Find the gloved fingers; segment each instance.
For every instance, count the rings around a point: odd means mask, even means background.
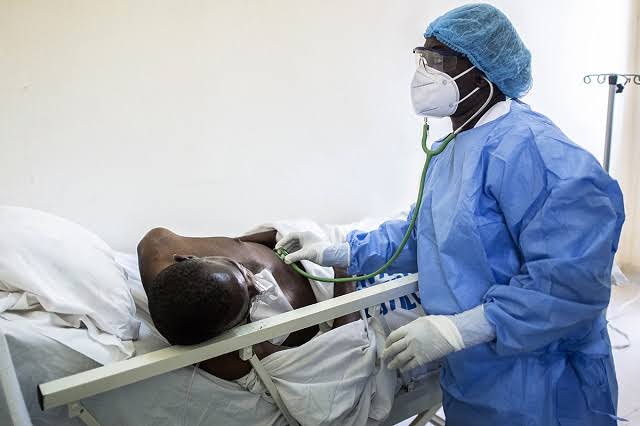
[[[401,373],[405,373],[419,366],[420,365],[415,357],[406,364],[400,368]]]
[[[387,338],[386,337],[385,346],[388,346],[387,347],[394,343],[403,339],[407,336],[407,326],[405,325],[391,332]]]
[[[297,262],[301,260],[309,260],[313,261],[316,253],[312,250],[303,248],[287,255],[284,260],[286,264],[289,264]]]
[[[301,232],[293,232],[286,235],[277,242],[275,246],[276,250],[283,248],[288,251],[294,251],[297,245],[299,249],[300,244]]]
[[[281,239],[276,242],[275,249],[285,248],[285,247],[288,243],[290,241],[291,235],[292,234],[288,234],[284,236]]]
[[[408,343],[405,339],[401,339],[391,343],[387,340],[382,356],[383,359],[388,359],[393,358],[403,351],[408,347]]]
[[[387,369],[402,369],[406,367],[414,358],[412,351],[404,350],[395,356],[388,364]]]
[[[299,251],[292,253],[285,256],[284,261],[287,264],[291,264],[299,261],[300,260],[300,256]]]

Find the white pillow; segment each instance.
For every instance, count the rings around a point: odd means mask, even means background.
[[[138,338],[140,322],[135,318],[135,305],[126,282],[126,275],[122,267],[115,261],[112,249],[99,237],[78,225],[53,215],[27,208],[0,206],[0,311],[11,310],[42,309],[59,314],[63,317],[71,315],[87,318],[100,330],[126,340]]]

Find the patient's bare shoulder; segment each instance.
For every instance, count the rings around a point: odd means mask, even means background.
[[[141,276],[141,280],[146,291],[148,285],[152,282],[160,271],[173,263],[173,259],[169,254],[167,248],[171,245],[171,241],[178,235],[165,228],[154,228],[147,232],[138,244],[137,249],[139,267]]]
[[[199,257],[214,256],[224,256],[232,258],[242,263],[241,259],[243,249],[242,244],[238,239],[223,237],[190,237],[179,235],[165,228],[159,227],[149,230],[137,246],[138,259],[142,282],[146,289],[161,271],[175,263],[174,255],[191,255]]]
[[[147,232],[140,241],[137,246],[137,251],[138,255],[150,255],[151,251],[156,252],[159,246],[162,246],[166,241],[176,237],[177,235],[168,229],[161,227],[156,227]]]

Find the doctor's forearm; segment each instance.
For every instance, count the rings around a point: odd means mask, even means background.
[[[451,321],[455,324],[459,331],[466,348],[491,341],[495,339],[496,335],[495,327],[488,321],[484,312],[484,305],[480,305],[474,308],[455,315],[450,316]]]
[[[390,225],[385,226],[384,224],[379,229],[366,233],[360,233],[356,231],[349,234],[347,238],[350,248],[350,260],[348,269],[348,273],[354,275],[359,275],[371,273],[383,266],[394,254],[398,248],[402,239],[403,235],[402,229],[395,229]],[[384,271],[389,274],[394,273],[412,273],[417,272],[417,262],[416,253],[417,251],[416,240],[412,238],[407,243],[395,261]]]

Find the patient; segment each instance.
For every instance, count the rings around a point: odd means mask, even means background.
[[[250,311],[254,317],[269,311],[273,314],[286,310],[283,305],[296,309],[317,302],[308,280],[298,274],[278,258],[273,251],[276,231],[265,232],[239,238],[212,237],[206,238],[183,237],[163,228],[155,228],[144,236],[137,248],[142,282],[148,297],[150,313],[157,329],[171,344],[188,345],[203,342],[237,325],[250,320]],[[201,368],[218,377],[228,380],[239,379],[251,370],[250,364],[240,359],[236,351],[201,363]],[[290,333],[283,342],[254,344],[254,351],[260,359],[277,351],[300,345],[310,340],[319,330],[316,326]],[[335,286],[334,297],[356,290],[354,282]],[[333,328],[359,319],[357,313],[334,319]],[[279,288],[264,289],[274,282]],[[269,293],[268,297],[259,298],[261,292]],[[336,271],[336,276],[344,276],[344,271]]]

